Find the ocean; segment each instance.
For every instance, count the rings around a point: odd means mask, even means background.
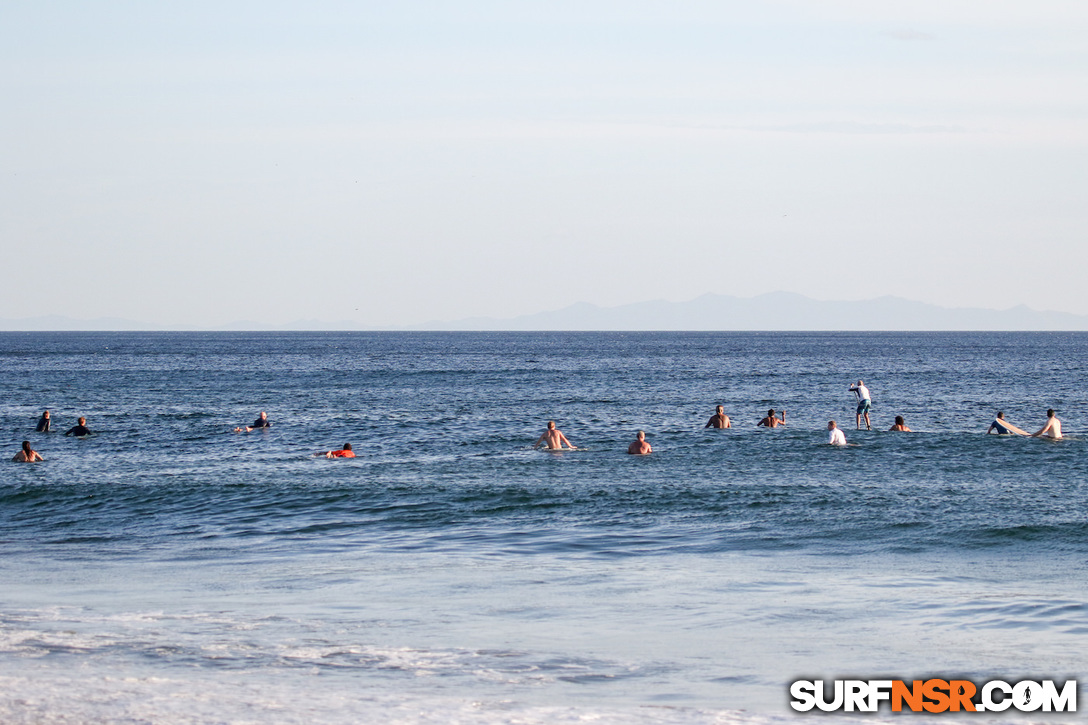
[[[46,461],[0,468],[0,723],[778,723],[817,718],[790,709],[789,683],[798,679],[963,677],[970,680],[1084,679],[1088,653],[1088,333],[0,333],[0,435],[10,459],[27,439]],[[1031,432],[1042,427],[1047,407],[1055,409],[1068,437],[1061,441],[985,435],[996,412]],[[855,430],[852,384],[861,378],[873,393],[873,431]],[[530,449],[551,419],[580,450],[557,453]],[[1073,722],[1079,715],[1009,712],[997,720]],[[786,411],[787,426],[771,430],[754,426],[769,408]],[[852,446],[827,446],[827,420],[836,418]],[[312,455],[351,442],[359,457],[334,461]],[[650,456],[625,455],[640,428],[655,450]],[[723,405],[733,429],[703,429],[717,405]],[[83,440],[63,436],[80,415],[96,434]],[[239,434],[263,410],[272,428]],[[33,432],[45,408],[53,414],[53,433]],[[895,415],[903,415],[914,433],[888,433]]]

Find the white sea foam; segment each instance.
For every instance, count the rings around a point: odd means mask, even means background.
[[[216,674],[198,673],[185,678],[137,677],[95,672],[80,673],[38,672],[28,676],[0,675],[0,720],[8,725],[73,725],[80,722],[104,725],[253,725],[271,723],[282,725],[357,725],[361,723],[382,723],[386,725],[561,725],[565,724],[630,725],[797,725],[801,716],[794,713],[777,715],[741,711],[662,706],[616,708],[584,706],[528,706],[508,700],[484,700],[463,696],[418,698],[390,693],[363,693],[349,682],[328,683],[320,680],[287,681],[244,673]],[[811,718],[823,725],[857,724],[859,719],[834,715]],[[889,717],[866,718],[864,722],[876,725],[900,721]],[[988,725],[1014,721],[982,717]],[[1022,725],[1034,721],[1030,719],[1015,721]]]
[[[552,725],[568,723],[603,725],[770,725],[797,722],[797,716],[756,714],[742,711],[660,706],[619,708],[526,706],[507,700],[482,700],[469,697],[414,697],[362,692],[350,682],[327,682],[318,677],[294,680],[237,672],[226,674],[194,673],[184,678],[144,677],[96,672],[75,673],[41,670],[29,675],[0,675],[0,721],[10,725],[68,725],[93,722],[103,725],[133,725],[151,723],[159,725],[244,725],[274,723],[285,725],[357,725],[361,723],[383,723],[389,725]],[[820,723],[857,722],[845,718],[825,717]]]
[[[529,652],[510,650],[424,649],[326,641],[226,640],[170,644],[179,634],[170,625],[211,627],[224,632],[261,632],[261,622],[247,622],[219,613],[172,616],[157,612],[100,614],[74,608],[54,608],[8,614],[0,627],[0,721],[6,725],[70,725],[89,722],[104,725],[249,725],[259,723],[294,725],[353,725],[370,722],[397,725],[548,725],[568,723],[603,725],[776,725],[797,722],[798,714],[662,705],[577,705],[549,706],[496,693],[522,694],[559,680],[575,681],[580,677],[604,679],[625,674],[622,663],[568,659],[543,660]],[[290,623],[296,633],[321,627],[272,617],[275,624]],[[857,723],[856,719],[822,715],[820,724]],[[394,679],[374,678],[382,672],[394,673]],[[866,720],[875,724],[892,720],[879,717]]]

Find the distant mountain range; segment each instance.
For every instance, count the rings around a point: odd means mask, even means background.
[[[558,310],[505,319],[473,318],[452,322],[433,322],[411,328],[421,330],[594,330],[634,331],[638,330],[743,331],[913,331],[1088,330],[1088,316],[1048,311],[1036,311],[1022,305],[1004,310],[973,308],[949,308],[888,296],[862,301],[818,301],[795,293],[775,292],[747,298],[708,294],[686,302],[652,301],[609,307],[580,303]]]
[[[708,294],[686,302],[650,301],[610,307],[579,303],[557,310],[509,318],[480,317],[391,328],[366,327],[350,321],[331,322],[302,320],[280,326],[244,321],[216,328],[165,326],[117,318],[82,320],[58,316],[0,320],[0,331],[134,331],[138,330],[249,331],[354,330],[516,331],[603,330],[626,331],[869,331],[1088,331],[1088,316],[1052,311],[1037,311],[1022,305],[1003,310],[975,308],[949,308],[888,296],[862,301],[821,301],[788,292],[775,292],[748,298]]]

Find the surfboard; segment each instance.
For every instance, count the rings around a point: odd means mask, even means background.
[[[1004,420],[1000,421],[1000,425],[1004,426],[1008,431],[1014,434],[1026,436],[1030,436],[1031,434],[1019,428]]]

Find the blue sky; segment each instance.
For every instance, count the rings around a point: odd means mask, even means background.
[[[1088,7],[1081,2],[913,2],[712,2],[228,2],[7,2],[0,9],[0,89],[5,100],[0,115],[0,246],[14,271],[0,290],[0,319],[55,314],[212,326],[243,318],[274,325],[302,319],[393,325],[476,316],[514,316],[586,301],[608,306],[651,299],[686,300],[708,292],[746,296],[781,289],[821,299],[863,299],[890,294],[942,305],[1002,308],[1016,304],[1088,314],[1088,288],[1081,279],[1088,253]]]

